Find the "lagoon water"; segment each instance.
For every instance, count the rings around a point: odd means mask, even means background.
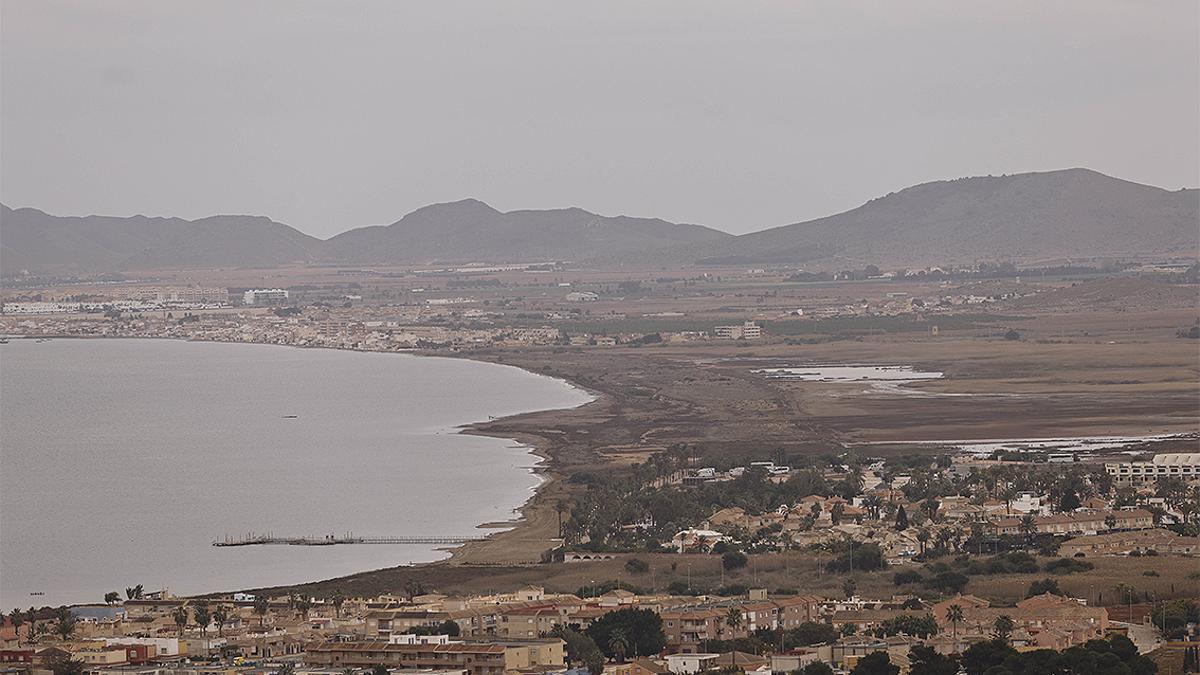
[[[0,347],[0,608],[101,601],[104,594],[138,584],[184,594],[307,581],[446,556],[434,546],[367,545],[212,547],[212,540],[251,532],[284,535],[478,535],[480,523],[510,520],[540,481],[532,469],[538,459],[513,441],[454,433],[459,425],[527,411],[578,406],[591,396],[562,382],[510,367],[453,359],[256,345],[146,340],[58,340],[14,340]]]

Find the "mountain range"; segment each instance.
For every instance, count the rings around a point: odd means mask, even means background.
[[[35,209],[0,206],[0,272],[110,272],[136,270],[235,267],[271,267],[287,264],[421,264],[566,260],[618,265],[789,263],[815,269],[879,266],[903,266],[1009,260],[1029,262],[1067,258],[1172,255],[1195,257],[1200,253],[1200,190],[1171,191],[1117,179],[1084,168],[1044,172],[967,178],[926,183],[883,196],[844,213],[738,236],[698,225],[670,223],[661,219],[601,216],[578,208],[501,212],[475,199],[425,206],[386,226],[361,227],[323,241],[265,217],[224,215],[192,220],[152,217],[54,216]]]

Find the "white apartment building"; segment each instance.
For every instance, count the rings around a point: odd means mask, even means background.
[[[1111,463],[1105,463],[1105,470],[1118,483],[1142,483],[1155,482],[1161,478],[1178,478],[1185,481],[1193,481],[1200,480],[1200,453],[1164,453],[1155,455],[1150,461],[1142,461]]]
[[[248,290],[243,293],[243,303],[246,305],[270,305],[285,304],[289,298],[289,291],[277,288],[275,289],[254,289]]]

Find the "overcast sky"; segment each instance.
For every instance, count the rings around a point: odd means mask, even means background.
[[[174,215],[191,218],[221,213],[263,214],[322,237],[361,225],[389,223],[425,204],[475,196],[502,210],[578,206],[607,215],[626,214],[705,224],[737,233],[828,215],[914,183],[943,178],[1084,166],[1115,176],[1174,189],[1200,185],[1200,4],[1192,0],[1043,2],[704,2],[700,0],[611,2],[328,2],[208,0],[201,2],[0,0],[0,202],[61,214]]]

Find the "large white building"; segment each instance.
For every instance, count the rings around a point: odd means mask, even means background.
[[[287,290],[275,288],[277,289],[254,289],[248,290],[243,293],[243,303],[246,305],[269,305],[286,304],[289,298],[289,293]]]
[[[1165,453],[1156,455],[1149,461],[1142,461],[1111,463],[1105,463],[1105,470],[1118,483],[1140,483],[1155,482],[1161,478],[1178,478],[1185,481],[1193,481],[1200,480],[1200,453]]]
[[[762,328],[752,321],[747,321],[740,325],[715,326],[714,335],[717,339],[760,339],[762,336]]]

